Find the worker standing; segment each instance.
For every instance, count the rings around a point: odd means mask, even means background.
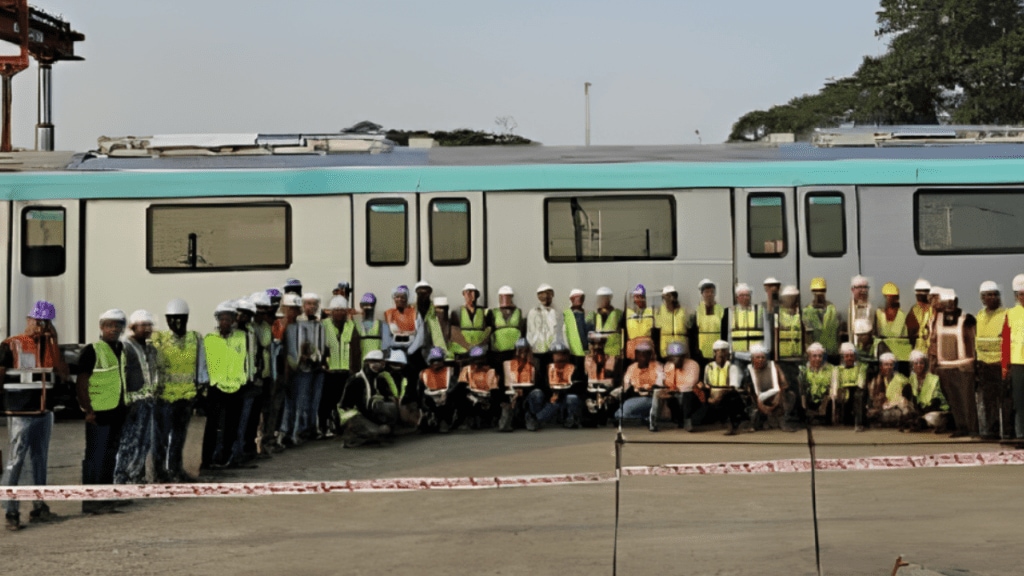
[[[288,369],[291,376],[289,393],[286,399],[284,412],[286,420],[281,423],[282,441],[285,445],[301,445],[306,440],[314,438],[316,434],[317,401],[316,392],[317,381],[322,378],[321,369],[324,357],[325,343],[324,332],[317,313],[319,298],[315,293],[306,293],[301,300],[303,314],[299,315],[297,321],[289,325],[285,335]]]
[[[260,291],[252,294],[248,299],[255,305],[256,313],[251,325],[259,352],[259,366],[254,378],[258,394],[254,395],[245,435],[246,441],[245,448],[246,452],[261,458],[270,458],[270,448],[264,450],[262,446],[264,423],[266,419],[267,405],[273,405],[275,394],[275,360],[274,356],[277,351],[270,322],[273,312],[273,303],[267,291]]]
[[[189,311],[187,303],[180,298],[168,302],[165,317],[169,330],[153,333],[152,344],[156,351],[157,377],[162,386],[157,398],[154,422],[153,461],[156,481],[161,483],[192,481],[183,468],[183,455],[186,437],[198,388],[208,386],[209,379],[206,369],[205,351],[202,338],[198,332],[187,330]]]
[[[326,370],[324,374],[323,394],[318,409],[318,425],[327,437],[333,437],[340,429],[337,420],[337,407],[345,387],[360,354],[359,334],[354,321],[349,316],[349,305],[345,296],[335,296],[330,300],[331,317],[323,321],[326,344]]]
[[[803,397],[805,391],[799,388],[800,378],[800,368],[804,362],[805,347],[809,341],[808,335],[803,322],[799,300],[800,294],[798,288],[793,285],[786,285],[781,293],[780,304],[776,314],[774,324],[777,328],[777,353],[778,365],[797,397]]]
[[[951,437],[960,437],[978,434],[978,415],[975,397],[975,345],[976,321],[972,315],[964,313],[958,306],[956,295],[952,289],[945,289],[942,294],[941,306],[935,323],[933,336],[936,344],[937,372],[944,395],[950,406],[956,429]]]
[[[241,397],[241,408],[238,427],[231,453],[232,464],[242,465],[256,457],[256,442],[255,431],[250,425],[254,412],[258,413],[255,402],[262,396],[262,349],[253,322],[258,312],[254,302],[247,297],[233,301],[236,308],[236,328],[246,335],[246,381],[239,393]]]
[[[392,345],[392,335],[388,325],[375,317],[375,310],[377,299],[373,293],[365,293],[360,299],[361,320],[355,325],[358,331],[360,344],[359,365],[369,352],[375,350],[389,350]]]
[[[247,340],[245,332],[235,328],[237,312],[233,302],[223,302],[215,308],[214,315],[218,328],[203,338],[210,384],[207,394],[207,416],[202,449],[202,470],[226,467],[232,465],[231,454],[239,428],[243,399],[240,391],[248,379],[248,363]]]
[[[587,324],[598,334],[604,336],[603,353],[610,357],[619,358],[622,348],[622,340],[623,318],[622,311],[615,308],[612,303],[613,292],[611,288],[602,286],[596,292],[596,309],[588,315]]]
[[[877,310],[875,316],[875,352],[874,356],[878,359],[884,352],[891,352],[895,357],[902,371],[906,372],[909,368],[909,355],[912,348],[908,334],[907,321],[907,315],[900,309],[899,290],[895,283],[889,282],[882,286],[882,293],[886,301],[885,308]]]
[[[583,290],[573,289],[569,296],[571,306],[563,311],[563,340],[569,348],[570,359],[575,368],[576,374],[583,374],[587,348],[587,336],[589,332],[587,324],[587,314],[584,309],[585,294]]]
[[[153,421],[156,399],[160,387],[157,370],[156,351],[149,340],[153,332],[154,319],[147,310],[135,310],[129,318],[129,336],[124,339],[125,349],[125,392],[128,408],[116,460],[114,475],[114,484],[141,484],[146,482],[146,462],[152,447]]]
[[[46,486],[48,453],[54,418],[52,410],[42,402],[43,386],[54,385],[54,377],[66,381],[68,374],[59,346],[57,335],[53,327],[56,311],[52,303],[40,300],[36,302],[31,312],[27,315],[26,330],[21,334],[10,337],[0,345],[0,381],[5,385],[5,406],[8,411],[21,413],[8,418],[8,430],[10,447],[2,481],[3,486],[18,486],[23,467],[30,456],[32,464],[32,485]],[[5,503],[6,529],[13,531],[21,529],[19,500],[10,500]],[[34,500],[29,517],[31,522],[48,522],[56,517],[43,500]],[[25,373],[19,372],[34,369],[50,369],[49,382],[43,381],[43,374]]]
[[[492,329],[488,325],[488,317],[487,310],[477,304],[480,294],[479,289],[472,283],[465,285],[462,291],[464,302],[457,310],[453,310],[450,316],[449,322],[452,327],[449,350],[457,359],[465,359],[470,349],[475,346],[487,347],[490,339]]]
[[[740,283],[735,286],[735,295],[736,303],[731,314],[731,325],[729,335],[729,341],[734,359],[742,371],[749,362],[750,358],[750,346],[756,343],[763,343],[765,336],[763,317],[762,311],[760,306],[752,304],[752,291],[748,284]]]
[[[635,350],[642,343],[648,344],[653,351],[654,343],[653,334],[656,322],[654,311],[648,307],[646,289],[643,284],[637,284],[632,293],[634,307],[629,311],[625,321],[626,343],[626,358],[628,362],[636,359]]]
[[[447,350],[446,343],[441,333],[440,326],[433,304],[433,288],[427,281],[421,280],[413,287],[416,295],[416,337],[405,350],[408,361],[403,376],[414,385],[408,390],[407,399],[415,405],[417,392],[415,384],[418,380],[420,372],[427,367],[426,357],[433,346],[439,346]]]
[[[560,337],[562,333],[561,318],[556,309],[552,307],[554,292],[553,288],[547,284],[541,284],[537,290],[538,305],[531,309],[527,315],[526,338],[530,344],[539,368],[542,381],[546,377],[548,365],[552,362],[551,348]]]
[[[1003,327],[1006,321],[1007,310],[1002,306],[1001,297],[998,285],[992,281],[984,281],[980,287],[980,296],[983,306],[976,316],[977,327],[975,344],[977,364],[976,368],[978,383],[976,391],[976,402],[978,406],[979,431],[983,439],[998,439],[1006,436],[1006,425],[1010,423],[1011,412],[1007,400],[1001,366],[1003,344],[1002,339]]]
[[[846,336],[845,340],[851,342],[858,348],[862,348],[862,340],[869,339],[874,332],[875,312],[869,300],[869,281],[865,276],[857,275],[851,279],[851,300],[848,312],[840,331]]]
[[[663,361],[667,356],[668,345],[674,342],[679,343],[685,343],[690,329],[690,319],[685,309],[679,302],[677,289],[673,286],[664,286],[662,292],[662,304],[657,310],[655,316],[655,327],[657,335],[659,358]]]
[[[809,341],[820,343],[824,350],[829,362],[838,362],[840,340],[839,336],[840,316],[835,306],[827,298],[827,284],[824,278],[817,277],[811,280],[810,287],[812,295],[811,303],[803,310],[803,320],[809,331]]]
[[[909,338],[914,349],[927,354],[930,336],[929,331],[932,315],[932,308],[928,298],[932,287],[926,279],[918,279],[914,285],[915,297],[915,303],[907,317],[906,324]]]
[[[714,359],[714,342],[721,340],[727,340],[729,321],[727,310],[716,302],[717,285],[709,279],[702,279],[698,285],[698,289],[701,296],[701,302],[697,307],[690,322],[691,328],[696,330],[696,338],[691,338],[696,345],[693,356],[702,369]]]
[[[524,335],[526,329],[525,318],[521,311],[514,303],[514,291],[510,286],[504,285],[499,288],[498,293],[499,306],[488,311],[488,325],[492,330],[491,334],[490,351],[491,357],[490,362],[491,366],[500,369],[506,361],[510,360],[515,356],[516,344]]]
[[[125,356],[124,345],[120,339],[127,321],[124,312],[118,309],[110,309],[99,317],[100,340],[84,347],[79,358],[79,371],[76,382],[77,398],[81,409],[85,415],[86,433],[86,447],[82,477],[85,485],[113,484],[115,461],[126,413],[125,396]],[[82,501],[82,512],[97,514],[111,511],[117,506],[115,501]]]
[[[300,295],[292,293],[282,294],[280,302],[281,317],[276,320],[272,328],[274,339],[271,356],[274,368],[275,387],[272,406],[269,411],[265,411],[260,441],[260,450],[266,450],[271,453],[282,451],[286,448],[282,441],[290,435],[290,430],[295,418],[295,409],[292,384],[293,374],[288,361],[288,327],[296,322],[301,311],[302,304]]]
[[[1009,379],[1011,387],[1015,417],[1015,434],[1017,439],[1024,438],[1024,274],[1019,274],[1013,278],[1012,286],[1016,297],[1016,305],[1007,312],[1002,335],[1002,367],[1004,379]]]

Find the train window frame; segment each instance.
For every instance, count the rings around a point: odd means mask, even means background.
[[[472,203],[469,198],[463,197],[442,197],[432,199],[428,202],[427,211],[429,254],[430,261],[432,265],[441,267],[466,265],[472,261]],[[465,242],[466,250],[466,257],[461,259],[445,260],[440,260],[435,257],[434,248],[434,207],[439,203],[446,203],[459,202],[465,204],[466,226]]]
[[[266,202],[250,202],[232,203],[228,202],[208,203],[174,203],[150,204],[146,210],[146,268],[150,273],[159,274],[222,272],[266,270],[278,270],[289,269],[293,262],[293,241],[292,208],[289,202],[282,201],[270,201]],[[154,212],[166,209],[228,208],[264,208],[262,207],[285,208],[285,262],[280,264],[233,265],[229,266],[197,267],[177,267],[155,266],[153,262],[153,220]]]
[[[22,276],[33,278],[44,278],[61,276],[67,272],[67,251],[68,247],[67,228],[67,210],[64,206],[54,205],[30,205],[22,208],[20,216],[21,235],[20,258],[20,271]],[[27,269],[26,264],[34,260],[32,253],[33,248],[28,245],[28,228],[26,224],[28,213],[39,211],[61,212],[62,233],[60,266],[41,270]],[[43,245],[35,248],[46,248],[49,246]]]
[[[921,245],[921,219],[920,215],[921,209],[920,203],[922,195],[932,194],[937,195],[962,195],[979,194],[1014,195],[1024,197],[1024,188],[987,188],[952,187],[948,188],[917,188],[913,195],[913,230],[915,251],[918,255],[927,256],[960,255],[1024,254],[1024,244],[1019,248],[976,248],[954,249],[924,249]]]
[[[365,205],[365,261],[367,266],[376,267],[399,267],[408,265],[410,260],[409,217],[409,203],[403,198],[376,198],[367,201]],[[400,205],[403,209],[403,215],[404,257],[402,261],[374,262],[371,257],[372,237],[371,215],[375,206],[383,206],[385,205]]]
[[[605,264],[613,262],[632,262],[671,261],[676,259],[678,255],[678,230],[677,207],[675,196],[671,194],[595,194],[578,193],[564,195],[550,196],[544,199],[543,210],[544,258],[547,263],[558,264]],[[551,255],[550,246],[550,213],[549,206],[551,202],[570,200],[574,198],[630,201],[649,200],[667,200],[671,211],[671,253],[665,256],[645,257],[624,256],[620,257],[594,258],[579,257],[571,259]]]
[[[766,191],[764,192],[751,192],[746,195],[746,223],[747,253],[748,257],[756,259],[782,259],[788,256],[790,247],[789,236],[788,221],[786,207],[786,193],[782,191]],[[779,252],[754,252],[752,243],[753,239],[751,232],[751,216],[752,200],[757,198],[778,198],[780,202],[782,232],[783,250]]]
[[[848,252],[848,244],[846,207],[846,198],[843,192],[836,190],[821,190],[806,194],[805,199],[805,226],[807,245],[807,252],[809,256],[817,258],[843,258]],[[841,215],[842,252],[824,252],[818,253],[813,251],[812,228],[810,222],[810,207],[812,203],[812,199],[822,197],[838,197],[840,201]]]

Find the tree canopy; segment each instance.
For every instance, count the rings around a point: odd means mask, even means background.
[[[1024,122],[1024,6],[1021,0],[880,0],[875,36],[888,39],[887,52],[877,57],[865,57],[857,70],[850,76],[826,83],[816,94],[799,96],[784,104],[747,113],[737,120],[730,135],[732,141],[756,140],[771,132],[790,132],[805,136],[816,127],[829,127],[849,122],[877,124],[935,124],[941,121],[962,124],[1016,124]]]

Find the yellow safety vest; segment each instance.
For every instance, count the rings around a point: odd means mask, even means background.
[[[854,366],[848,368],[842,365],[838,367],[839,373],[839,386],[842,388],[863,388],[866,380],[866,366],[858,361]]]
[[[612,308],[604,319],[599,312],[593,312],[593,322],[596,332],[606,336],[604,351],[609,356],[618,356],[622,348],[622,335],[619,328],[621,324],[622,314],[620,310]]]
[[[522,336],[520,329],[522,314],[520,308],[514,308],[510,317],[506,320],[500,308],[494,308],[492,311],[493,321],[495,330],[492,335],[492,350],[499,352],[515,351],[515,344]]]
[[[573,356],[581,357],[586,355],[586,347],[585,347],[577,326],[576,317],[572,309],[570,308],[563,311],[563,320],[565,332],[570,353]],[[585,321],[586,316],[584,316],[584,325]]]
[[[105,411],[117,408],[123,398],[125,391],[125,367],[126,361],[125,352],[123,346],[120,356],[115,355],[111,347],[102,340],[92,344],[97,358],[92,374],[89,379],[89,396],[93,411]]]
[[[356,323],[356,327],[360,336],[360,351],[361,355],[360,362],[364,359],[369,352],[382,349],[382,324],[380,320],[374,320],[369,329],[365,328],[363,322]]]
[[[686,339],[687,319],[685,308],[680,306],[673,311],[669,311],[666,306],[662,305],[658,310],[655,320],[655,325],[660,331],[660,353],[662,357],[667,356],[667,349],[669,344],[675,342],[683,343]]]
[[[323,323],[329,351],[328,362],[328,370],[335,371],[346,371],[351,370],[350,352],[352,336],[355,329],[355,323],[350,319],[346,319],[341,330],[338,329],[332,319],[324,319]]]
[[[233,330],[227,338],[222,337],[218,331],[204,336],[204,344],[210,383],[214,387],[225,393],[230,394],[237,392],[247,381],[247,337],[245,332],[240,330]]]
[[[949,411],[950,408],[941,391],[940,382],[938,375],[931,373],[926,374],[923,383],[919,382],[916,374],[912,373],[910,377],[910,383],[916,395],[916,399],[920,408],[927,408],[931,403],[934,398],[940,399],[940,411]]]
[[[800,312],[793,313],[785,309],[779,309],[778,317],[779,319],[779,358],[801,358],[803,355],[803,324]]]
[[[761,322],[760,308],[756,305],[747,310],[741,310],[735,307],[732,312],[732,328],[731,332],[732,340],[732,347],[734,352],[748,352],[751,343],[762,342],[764,337],[763,326]]]
[[[904,362],[909,361],[909,356],[912,349],[908,336],[906,324],[906,315],[902,310],[898,310],[896,316],[892,322],[887,321],[885,309],[877,309],[876,314],[876,325],[879,335],[875,342],[875,356],[878,357],[878,345],[883,342],[895,356],[898,361]]]
[[[821,402],[830,392],[836,368],[827,362],[824,362],[819,370],[815,371],[811,369],[809,365],[801,366],[801,373],[807,385],[807,391],[811,399],[815,402]]]
[[[265,379],[272,376],[272,361],[271,348],[273,344],[273,337],[271,325],[263,321],[259,323],[254,323],[253,326],[256,336],[256,338],[261,350],[262,368],[259,377]]]
[[[824,347],[827,355],[834,356],[839,355],[839,330],[840,322],[837,310],[833,304],[828,303],[824,309],[823,313],[812,305],[805,307],[803,314],[803,320],[805,324],[811,331],[812,342],[818,342]]]
[[[927,354],[930,346],[930,337],[929,326],[934,309],[930,307],[925,311],[919,304],[915,304],[911,311],[918,322],[919,328],[915,344],[914,349]]]
[[[156,332],[152,339],[152,343],[157,352],[157,368],[160,380],[163,384],[163,390],[159,398],[167,402],[173,402],[193,399],[196,395],[196,381],[198,357],[199,335],[196,331],[187,331],[184,337],[179,338],[171,331]]]
[[[714,352],[713,347],[714,343],[721,338],[721,325],[724,315],[724,308],[716,303],[711,314],[707,314],[705,305],[702,303],[698,305],[696,313],[696,321],[698,332],[698,347],[702,355],[705,359],[709,359],[713,357]]]
[[[892,378],[886,386],[886,398],[889,403],[897,403],[902,397],[903,388],[909,383],[909,380],[899,372],[895,372]]]
[[[1010,340],[1011,354],[1010,363],[1020,365],[1024,364],[1024,306],[1018,304],[1007,312],[1007,320],[1010,330]]]
[[[485,341],[486,321],[486,310],[478,306],[472,315],[464,305],[460,310],[460,328],[463,338],[471,347],[483,345]],[[464,354],[470,352],[458,343],[452,342],[449,347],[452,352],[456,354]]]
[[[989,364],[1000,364],[1002,360],[1002,333],[1008,311],[1000,306],[995,312],[990,312],[984,308],[977,313],[976,318],[977,323],[976,344],[976,357],[978,361]]]
[[[709,363],[705,368],[705,374],[704,383],[711,388],[721,389],[729,387],[729,375],[731,364],[727,361],[724,365],[720,367],[714,362]]]
[[[405,377],[402,377],[400,382],[396,383],[391,373],[385,371],[381,373],[381,375],[388,385],[394,397],[400,400],[403,398],[407,387],[407,381]]]

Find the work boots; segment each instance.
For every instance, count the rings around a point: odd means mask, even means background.
[[[17,531],[23,528],[20,522],[20,514],[16,512],[14,513],[6,513],[6,529],[9,531]]]
[[[513,414],[512,407],[508,404],[503,404],[501,408],[501,415],[498,424],[498,432],[512,432],[513,430],[512,426]]]

